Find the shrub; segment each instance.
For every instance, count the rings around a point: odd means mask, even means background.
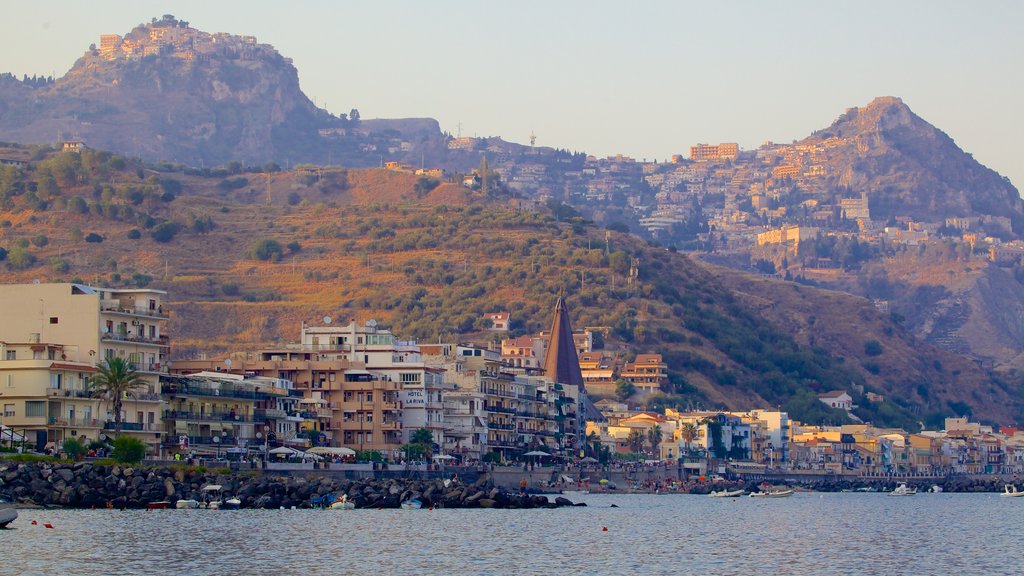
[[[76,461],[80,461],[86,453],[87,449],[83,443],[78,438],[69,438],[63,441],[62,447],[63,451],[69,459]]]
[[[99,243],[103,242],[105,238],[101,235],[96,233],[90,233],[85,237],[85,241],[89,243]]]
[[[32,244],[38,247],[43,247],[47,246],[49,242],[48,237],[42,234],[34,236],[31,240]]]
[[[127,237],[130,239],[137,239],[141,238],[141,231],[137,229],[132,229],[127,233]]]
[[[7,257],[10,266],[16,270],[24,270],[33,266],[36,261],[36,257],[21,246],[15,246],[8,252]]]
[[[224,295],[229,296],[235,296],[239,294],[240,290],[238,283],[226,283],[221,285],[221,289]]]
[[[270,239],[261,239],[254,243],[250,251],[250,255],[253,259],[262,260],[270,260],[274,261],[279,260],[283,252],[282,246],[277,241]]]
[[[151,236],[156,242],[166,243],[171,241],[180,230],[180,226],[178,223],[171,221],[165,221],[156,226],[151,232]]]
[[[883,349],[881,343],[877,340],[870,340],[864,343],[864,351],[866,355],[871,356],[877,356],[883,353]]]
[[[51,262],[51,266],[54,272],[62,274],[68,272],[70,268],[70,265],[68,261],[64,259],[54,258]]]
[[[0,247],[0,261],[4,261],[7,257],[8,253],[6,249]]]
[[[121,435],[116,438],[111,456],[118,462],[123,463],[139,463],[145,455],[146,447],[142,441],[132,436]]]

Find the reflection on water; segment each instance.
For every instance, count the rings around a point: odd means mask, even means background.
[[[1024,566],[1018,543],[1024,502],[988,494],[931,494],[891,499],[882,494],[799,494],[787,499],[723,499],[678,495],[586,495],[587,507],[540,510],[360,510],[352,511],[270,510],[212,511],[22,510],[12,530],[0,531],[0,574],[77,575],[142,574],[362,574],[683,574],[1021,574]]]

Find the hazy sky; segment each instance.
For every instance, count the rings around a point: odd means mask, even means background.
[[[521,0],[504,2],[427,0],[403,2],[220,0],[46,2],[6,0],[0,25],[4,48],[0,71],[61,76],[101,33],[124,33],[140,23],[169,12],[203,31],[254,35],[294,60],[305,93],[335,114],[358,107],[363,118],[429,116],[438,119],[443,130],[464,135],[497,136],[524,144],[535,131],[538,144],[608,156],[619,152],[641,159],[665,159],[695,143],[737,142],[746,149],[768,140],[787,143],[828,125],[848,107],[864,105],[877,95],[899,96],[920,116],[948,133],[962,148],[1021,187],[1024,181],[1018,137],[1024,132],[1024,36],[1018,29],[1024,18],[1024,2],[868,1],[632,2]]]

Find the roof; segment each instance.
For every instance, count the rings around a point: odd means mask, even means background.
[[[819,394],[818,397],[821,398],[837,398],[843,395],[848,395],[847,391],[837,390],[835,391],[831,391]]]
[[[568,312],[563,300],[560,296],[556,303],[551,330],[551,334],[544,365],[545,375],[554,382],[565,385],[576,386],[580,389],[584,389],[584,382],[580,367]]]

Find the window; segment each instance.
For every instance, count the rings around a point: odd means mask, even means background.
[[[6,353],[6,360],[16,360],[16,351],[14,350],[7,350]]]
[[[4,417],[15,417],[15,404],[4,404],[4,409],[3,413]]]
[[[50,317],[49,319],[49,323],[52,324],[58,324],[58,317]]]
[[[46,417],[46,402],[42,401],[25,401],[25,418],[42,417]]]

